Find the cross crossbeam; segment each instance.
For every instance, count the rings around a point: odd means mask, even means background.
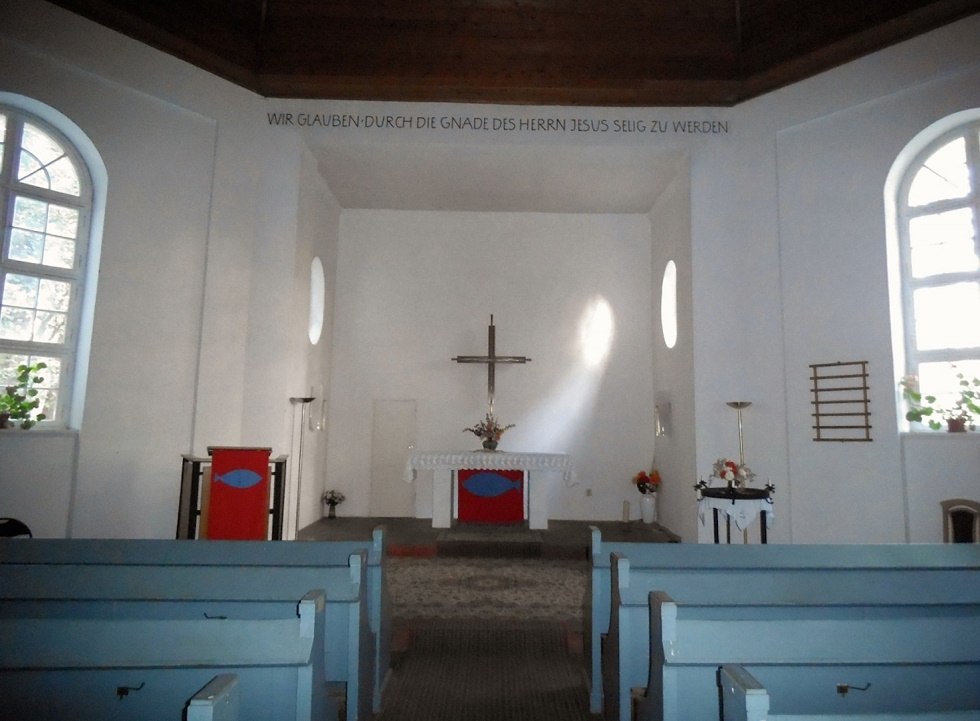
[[[498,363],[519,364],[530,362],[531,358],[523,356],[497,356],[495,348],[495,328],[493,315],[491,315],[488,330],[488,351],[486,355],[480,356],[457,356],[451,359],[458,363],[486,363],[488,371],[488,402],[490,414],[492,417],[495,392],[495,368]]]

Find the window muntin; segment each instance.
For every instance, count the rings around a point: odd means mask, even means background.
[[[980,122],[975,121],[942,135],[924,149],[909,167],[899,194],[899,218],[907,373],[918,376],[920,389],[924,395],[935,395],[940,400],[951,395],[956,386],[958,371],[967,377],[980,376],[980,186]]]
[[[0,387],[11,381],[19,364],[47,363],[39,389],[47,425],[65,425],[79,318],[91,201],[91,182],[85,165],[71,144],[56,129],[18,109],[0,106],[0,206],[4,223],[0,259]]]

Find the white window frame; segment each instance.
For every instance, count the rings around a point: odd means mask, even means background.
[[[0,240],[0,294],[8,273],[22,273],[37,277],[70,282],[71,295],[67,316],[66,336],[63,343],[44,343],[0,338],[0,352],[24,355],[58,358],[61,363],[56,405],[52,418],[42,421],[38,428],[67,428],[72,415],[80,419],[80,409],[72,409],[72,402],[81,402],[75,387],[77,377],[81,322],[86,296],[87,269],[92,238],[92,223],[94,196],[92,176],[89,166],[76,146],[62,131],[48,120],[20,107],[3,103],[0,110],[7,118],[7,128],[0,171],[0,216],[3,220],[3,231]],[[73,269],[62,269],[8,259],[15,195],[75,208],[79,213],[76,236],[76,259]],[[16,181],[16,164],[20,147],[21,134],[25,121],[33,124],[56,140],[71,160],[78,176],[79,192],[77,196]]]
[[[896,225],[899,251],[904,363],[905,375],[918,377],[920,364],[936,362],[956,363],[980,360],[980,347],[946,348],[920,350],[917,344],[913,300],[913,293],[920,288],[941,287],[955,283],[970,282],[980,284],[980,270],[951,272],[917,279],[912,275],[909,225],[915,218],[966,208],[972,211],[976,251],[980,256],[980,119],[973,118],[938,134],[919,149],[904,170],[898,188],[896,210]],[[970,192],[962,198],[940,200],[920,206],[910,207],[908,201],[911,184],[924,163],[940,148],[960,137],[965,138],[967,162],[970,170]],[[917,427],[913,430],[929,430]]]

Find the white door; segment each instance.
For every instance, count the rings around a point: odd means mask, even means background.
[[[371,474],[370,515],[378,517],[414,517],[414,503],[415,485],[404,480],[406,464],[415,445],[416,433],[416,400],[387,400],[375,399],[373,406],[373,418]]]

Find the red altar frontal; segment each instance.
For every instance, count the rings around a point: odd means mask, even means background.
[[[457,473],[457,521],[462,522],[498,524],[520,524],[525,520],[524,470],[460,469]]]

